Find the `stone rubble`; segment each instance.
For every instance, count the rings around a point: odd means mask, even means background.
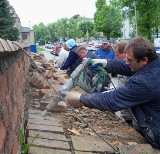
[[[108,145],[93,132],[88,126],[89,125],[83,123],[78,117],[67,105],[64,101],[59,101],[51,111],[46,113],[46,116],[42,116],[42,112],[45,112],[46,107],[49,103],[53,103],[53,97],[57,95],[56,93],[59,88],[67,81],[68,77],[65,71],[60,70],[55,66],[53,61],[46,61],[43,54],[31,54],[31,57],[46,77],[51,84],[54,89],[51,88],[44,78],[36,68],[35,64],[32,64],[29,72],[30,78],[30,91],[32,99],[28,113],[28,122],[27,126],[28,142],[29,143],[35,138],[29,149],[28,153],[32,154],[90,154],[94,153],[101,154],[110,153],[114,153],[113,149]],[[91,109],[83,106],[82,108],[75,109],[76,112],[99,133],[113,146],[118,147],[123,153],[130,154],[140,154],[144,153],[151,154],[153,153],[156,154],[160,153],[158,150],[156,150],[146,143],[143,137],[131,127],[113,113],[109,112],[100,111],[96,109]],[[86,92],[77,86],[72,90],[82,93]]]

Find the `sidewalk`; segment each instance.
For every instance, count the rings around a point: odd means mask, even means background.
[[[95,153],[100,154],[106,154],[110,153],[110,154],[114,153],[114,150],[103,141],[103,140],[96,136],[75,136],[66,134],[65,130],[62,126],[60,121],[59,120],[57,115],[51,113],[44,117],[41,116],[41,112],[36,98],[36,104],[33,108],[29,109],[28,116],[29,116],[28,121],[27,127],[28,137],[28,144],[38,133],[38,136],[30,147],[29,150],[29,154],[91,154]],[[144,152],[148,152],[144,154],[151,154],[156,153],[158,154],[158,151],[154,151],[154,149],[148,144],[138,144],[136,145],[118,146],[121,151],[128,154],[141,154]]]

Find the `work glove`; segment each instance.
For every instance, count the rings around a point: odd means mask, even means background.
[[[69,103],[68,104],[75,108],[80,108],[82,105],[81,101],[80,103],[80,98],[81,94],[74,92],[67,91],[63,91],[60,93],[64,99],[65,100]]]
[[[93,68],[98,66],[102,66],[104,69],[107,65],[107,60],[105,59],[93,59],[94,63],[92,65]]]

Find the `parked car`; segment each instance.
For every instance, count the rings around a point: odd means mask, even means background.
[[[100,48],[102,44],[96,44],[94,47],[98,49]]]
[[[99,48],[91,47],[87,47],[87,50],[91,52],[97,52],[95,51]]]
[[[46,43],[45,48],[49,49],[53,49],[54,47],[55,46],[51,44],[47,44]]]
[[[157,53],[160,54],[160,47],[155,47]]]
[[[85,47],[86,49],[87,45],[86,42],[81,42],[77,43],[78,47],[80,45]]]

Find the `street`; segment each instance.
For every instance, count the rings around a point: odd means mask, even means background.
[[[49,53],[53,50],[51,49],[44,49],[46,50],[42,53],[45,55],[46,60],[49,60],[47,61],[54,59],[55,56]]]

